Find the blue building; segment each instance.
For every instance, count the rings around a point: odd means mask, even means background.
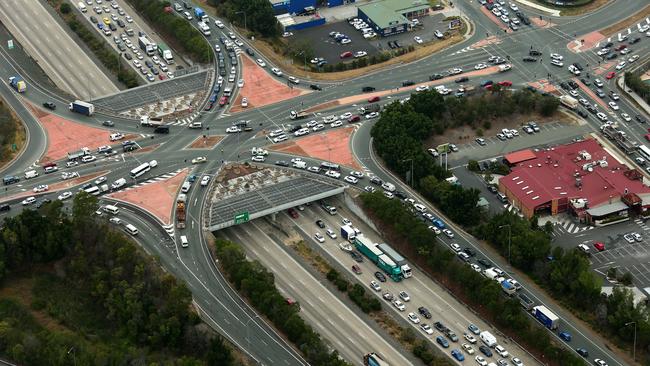
[[[288,13],[293,14],[300,14],[304,12],[306,8],[309,9],[315,9],[317,2],[316,0],[270,0],[271,3],[276,15]]]

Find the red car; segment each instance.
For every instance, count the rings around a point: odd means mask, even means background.
[[[368,99],[368,103],[378,102],[380,99],[380,97],[378,96],[374,96]]]
[[[599,251],[603,251],[605,250],[605,246],[604,243],[600,242],[594,242],[594,248],[598,250]]]
[[[290,298],[287,298],[285,299],[287,304],[290,305],[296,304],[296,301],[294,299]]]
[[[501,86],[507,87],[512,86],[512,82],[508,80],[503,80],[505,81],[501,81],[497,83]]]
[[[612,71],[612,72],[607,73],[606,78],[607,79],[611,79],[615,77],[616,75],[616,73]]]
[[[167,77],[163,74],[159,74],[158,78],[160,79],[158,80],[165,80],[166,78]]]
[[[289,208],[288,211],[289,215],[293,218],[295,219],[299,217],[299,216],[297,212],[294,208]]]
[[[224,96],[222,96],[219,101],[219,106],[222,107],[226,104],[228,103],[228,97]]]
[[[628,47],[626,46],[628,45],[623,44],[615,48],[616,51],[620,51]]]
[[[205,107],[204,110],[206,111],[210,111],[212,109],[213,105],[213,103],[209,102],[208,102]]]
[[[359,275],[362,274],[362,271],[360,267],[356,265],[354,265],[353,264],[352,269],[354,273]]]
[[[350,51],[347,51],[345,52],[341,54],[340,53],[340,58],[342,59],[352,57],[353,55],[354,54]]]
[[[348,121],[349,123],[358,122],[362,119],[361,118],[359,115],[354,115],[350,117],[349,116]]]

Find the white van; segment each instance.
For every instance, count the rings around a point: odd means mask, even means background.
[[[151,168],[155,168],[157,165],[157,160],[153,160],[149,162],[149,164]]]
[[[183,236],[180,236],[181,245],[183,248],[187,248],[189,246],[187,237],[185,235],[181,235]]]
[[[29,179],[33,178],[38,177],[39,173],[35,171],[37,170],[30,170],[25,172],[25,179]]]
[[[119,213],[119,208],[115,206],[111,205],[106,205],[104,206],[103,207],[103,211],[111,214],[116,215]]]
[[[87,11],[86,5],[82,2],[79,2],[78,5],[79,10],[84,13]]]
[[[95,186],[93,186],[83,190],[87,193],[91,195],[96,196],[100,194],[101,193],[99,187]]]
[[[127,224],[126,226],[125,224],[125,230],[130,234],[134,236],[138,234],[138,231],[136,227],[131,224]]]
[[[193,122],[187,126],[191,129],[202,129],[202,122]]]
[[[191,187],[191,183],[189,181],[185,181],[187,182],[184,182],[181,188],[181,190],[183,193],[187,193],[190,189]]]
[[[126,185],[126,180],[125,178],[121,178],[112,183],[111,187],[113,190],[118,189]]]

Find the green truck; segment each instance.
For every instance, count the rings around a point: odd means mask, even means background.
[[[356,248],[367,257],[387,274],[395,281],[398,282],[404,278],[400,267],[389,257],[379,249],[376,243],[374,243],[369,239],[362,235],[355,236],[354,243]]]
[[[160,57],[168,64],[173,64],[174,62],[173,56],[171,51],[167,45],[163,43],[159,43],[158,45],[157,43],[157,50]]]

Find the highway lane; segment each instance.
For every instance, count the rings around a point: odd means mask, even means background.
[[[60,88],[72,94],[89,98],[116,92],[119,90],[102,70],[84,52],[80,52],[79,46],[61,26],[50,9],[46,9],[44,5],[38,1],[5,0],[0,3],[0,19],[17,38],[34,58],[38,60],[47,73]],[[29,29],[34,30],[38,28],[39,32],[24,32]],[[73,57],[76,50],[77,56]]]
[[[376,331],[360,318],[357,309],[352,310],[338,298],[338,293],[334,294],[300,264],[281,248],[284,244],[276,238],[269,235],[267,225],[254,221],[247,224],[230,228],[218,233],[233,241],[241,244],[252,257],[261,261],[268,269],[274,273],[276,284],[286,296],[298,300],[301,306],[301,312],[316,330],[320,334],[347,360],[355,365],[362,365],[362,356],[371,351],[381,352],[386,360],[401,365],[412,365],[412,361],[406,358],[401,353],[405,350],[398,350],[384,339],[387,335],[382,331]]]
[[[359,160],[364,162],[365,166],[382,179],[394,183],[398,189],[407,193],[421,202],[437,217],[441,217],[456,235],[453,241],[464,247],[471,247],[482,257],[486,258],[500,268],[510,268],[506,260],[500,256],[487,255],[479,241],[462,231],[460,227],[449,220],[436,208],[430,204],[418,194],[391,173],[382,167],[372,152],[372,148],[370,140],[370,124],[365,124],[357,131],[352,142],[353,151]],[[582,324],[568,321],[574,317],[566,310],[558,305],[548,296],[542,292],[532,292],[527,289],[534,288],[526,278],[518,276],[508,273],[521,284],[526,292],[537,304],[543,304],[562,319],[562,329],[567,330],[572,334],[573,338],[570,346],[558,339],[559,343],[571,347],[582,346],[588,350],[591,358],[602,358],[611,365],[625,365],[626,363],[601,342],[599,338],[593,336],[593,331]],[[554,332],[553,336],[558,337]]]

